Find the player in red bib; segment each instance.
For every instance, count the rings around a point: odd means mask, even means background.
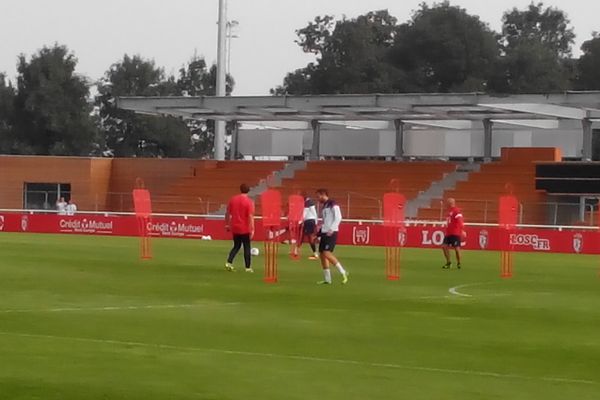
[[[457,268],[461,269],[461,254],[460,250],[462,241],[465,236],[463,216],[462,212],[456,205],[456,200],[450,197],[447,201],[448,211],[446,225],[446,234],[442,245],[442,249],[447,263],[442,267],[445,269],[450,269],[452,264],[450,254],[450,247],[455,249]]]
[[[229,271],[234,271],[233,261],[242,246],[244,249],[244,256],[246,272],[253,272],[251,265],[251,240],[254,235],[254,202],[248,197],[249,189],[248,185],[243,184],[239,186],[241,193],[231,198],[228,204],[225,216],[226,229],[232,232],[234,245],[229,254],[225,267]]]

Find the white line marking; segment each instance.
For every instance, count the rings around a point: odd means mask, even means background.
[[[488,285],[502,283],[498,281],[490,281],[488,282],[482,282],[466,284],[456,286],[448,289],[449,293],[455,296],[470,298],[475,297],[469,294],[458,291],[461,289],[478,286],[483,285]],[[511,293],[489,293],[483,294],[477,297],[485,296],[496,297],[509,296]]]
[[[214,305],[219,305],[230,306],[240,304],[238,303],[228,302],[230,303],[206,303],[184,304],[147,305],[127,306],[110,306],[88,307],[69,307],[45,309],[16,309],[0,310],[0,314],[21,313],[51,313],[89,311],[113,311],[136,310],[163,309],[178,309],[204,307]]]
[[[121,346],[131,346],[188,352],[200,352],[255,357],[282,359],[351,365],[376,368],[394,369],[435,373],[476,376],[506,379],[572,384],[593,385],[600,385],[599,381],[572,378],[556,377],[536,377],[523,375],[499,373],[490,371],[453,369],[407,365],[389,363],[367,362],[345,359],[326,358],[300,355],[254,352],[246,351],[191,347],[128,341],[89,338],[67,337],[61,336],[7,332],[0,331],[0,335],[35,339],[58,340]]]
[[[425,296],[417,297],[414,299],[422,300],[426,300],[443,299],[447,299],[451,297],[452,296],[444,295],[439,295],[437,296]]]
[[[465,288],[480,285],[484,283],[473,283],[471,284],[465,284],[456,286],[449,289],[448,292],[453,295],[463,297],[473,297],[472,295],[460,292],[457,290]]]

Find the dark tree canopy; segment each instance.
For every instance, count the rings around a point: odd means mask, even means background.
[[[175,87],[175,82],[166,79],[163,70],[155,65],[154,61],[146,60],[139,56],[132,57],[125,55],[122,60],[112,65],[105,75],[104,79],[99,83],[98,88],[100,94],[97,101],[100,109],[101,128],[105,135],[105,143],[110,152],[118,157],[137,156],[148,156],[181,157],[186,155],[189,145],[189,133],[186,126],[181,120],[171,117],[157,117],[136,115],[132,112],[118,109],[115,103],[115,96],[167,96]]]
[[[583,53],[577,63],[577,76],[575,84],[577,89],[582,90],[600,90],[600,33],[595,33],[591,39],[583,43],[581,49]]]
[[[317,17],[304,28],[297,30],[298,38],[297,42],[304,52],[315,54],[317,60],[285,76],[282,85],[272,90],[273,94],[383,93],[392,92],[459,92],[476,91],[512,93],[564,91],[571,87],[575,63],[570,58],[575,35],[567,15],[561,10],[536,2],[521,10],[514,8],[504,14],[501,34],[494,32],[476,16],[468,14],[466,10],[444,1],[430,6],[423,2],[406,23],[400,24],[386,11],[371,12],[353,19],[344,18],[337,20],[331,15]],[[588,67],[585,73],[590,75],[593,67]]]
[[[13,87],[8,83],[4,74],[0,74],[0,153],[5,153],[9,152],[14,143],[13,131],[14,113],[15,92]]]
[[[575,36],[569,20],[563,11],[550,7],[544,8],[543,3],[532,4],[526,10],[513,9],[505,13],[503,19],[503,26],[499,41],[501,47],[502,55],[495,66],[495,72],[490,81],[490,89],[497,92],[524,93],[546,93],[566,90],[570,88],[571,69],[568,58],[571,54],[571,49]]]
[[[465,10],[445,2],[430,7],[423,3],[410,21],[401,25],[385,10],[371,12],[353,19],[344,18],[337,21],[331,16],[317,17],[304,28],[298,30],[298,43],[303,51],[316,54],[318,60],[285,76],[283,85],[273,90],[275,94],[355,93],[432,91],[436,92],[484,90],[486,78],[497,55],[498,49],[493,32],[477,17],[469,15]]]
[[[132,112],[118,109],[115,104],[115,96],[151,96],[214,95],[216,82],[216,65],[208,69],[204,59],[195,57],[185,66],[180,69],[178,78],[171,76],[167,77],[162,69],[156,66],[154,61],[144,59],[138,55],[132,57],[125,54],[122,60],[116,63],[106,72],[105,77],[99,84],[99,96],[97,100],[100,110],[101,129],[105,134],[106,146],[113,155],[119,157],[177,157],[206,156],[212,153],[214,138],[213,125],[194,121],[185,121],[180,118],[136,115]],[[228,76],[228,92],[233,89],[233,79]]]
[[[486,82],[493,64],[498,55],[498,49],[494,33],[477,16],[469,15],[466,10],[444,2],[430,7],[423,3],[420,9],[416,11],[410,21],[400,26],[394,47],[394,66],[407,72],[416,85],[414,89],[425,92],[440,92],[485,91]]]
[[[14,104],[14,123],[13,140],[10,151],[22,154],[53,155],[89,155],[94,149],[96,131],[90,117],[91,107],[88,101],[89,87],[85,79],[74,72],[78,60],[65,46],[55,45],[51,47],[44,47],[28,60],[24,55],[20,55],[18,64],[17,91]]]
[[[501,39],[501,43],[504,49],[510,49],[517,48],[524,43],[537,43],[554,52],[555,55],[562,58],[569,57],[572,53],[572,47],[575,37],[574,30],[565,12],[556,8],[550,7],[544,8],[544,3],[531,3],[526,10],[519,10],[515,8],[505,13],[502,20],[503,24]]]
[[[284,80],[284,84],[271,92],[278,94],[290,93],[299,94],[389,92],[395,91],[392,83],[400,73],[388,62],[389,51],[393,44],[397,29],[397,20],[386,11],[375,11],[354,19],[343,19],[335,22],[332,16],[317,17],[306,27],[297,31],[299,38],[297,42],[303,51],[316,54],[318,61],[289,74]]]

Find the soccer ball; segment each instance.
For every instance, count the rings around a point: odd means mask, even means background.
[[[258,248],[252,248],[251,251],[251,255],[253,256],[257,256],[261,253],[260,252]]]

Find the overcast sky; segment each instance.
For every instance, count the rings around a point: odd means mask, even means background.
[[[153,59],[169,73],[175,73],[196,51],[210,62],[216,60],[216,45],[218,0],[0,0],[0,70],[14,79],[16,59],[21,52],[30,55],[42,46],[56,42],[67,45],[79,59],[78,72],[96,81],[115,62],[125,54],[137,54]],[[304,26],[317,15],[326,14],[353,17],[371,10],[387,9],[403,23],[422,0],[229,0],[228,19],[239,21],[238,38],[232,41],[232,73],[236,81],[235,95],[262,95],[281,82],[286,73],[306,65],[311,59],[294,43],[296,29]],[[596,31],[600,31],[600,0],[552,0],[545,3],[566,10],[575,28],[577,36],[576,49]],[[503,11],[516,6],[522,9],[529,4],[530,0],[455,0],[451,2],[467,9],[469,13],[478,15],[494,29],[499,30]]]

